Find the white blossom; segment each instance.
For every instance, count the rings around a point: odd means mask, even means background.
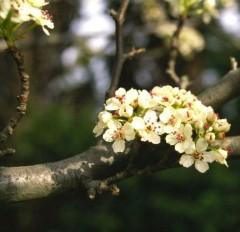
[[[214,161],[215,159],[215,157],[207,153],[209,152],[205,152],[208,146],[208,144],[203,138],[199,138],[196,143],[195,148],[192,154],[185,154],[181,156],[179,163],[185,167],[189,167],[194,163],[195,163],[195,167],[198,171],[202,173],[206,172],[209,168],[208,162],[210,163]]]
[[[108,122],[107,126],[108,128],[103,135],[103,139],[107,142],[114,142],[112,146],[115,153],[119,152],[123,152],[125,148],[125,139],[128,141],[133,140],[135,137],[135,133],[133,128],[131,124],[129,123],[125,123],[122,127],[122,125],[119,121],[115,120],[112,120]]]
[[[42,10],[42,6],[49,4],[43,0],[38,1],[36,0],[0,0],[0,17],[1,19],[5,19],[8,15],[11,10],[11,20],[13,23],[20,24],[29,21],[35,21],[38,25],[42,26],[42,28],[45,33],[45,34],[49,35],[49,31],[45,28],[47,27],[53,30],[54,26],[54,25],[52,21],[52,17],[48,12],[47,10]]]
[[[144,90],[140,91],[139,90],[138,102],[139,106],[143,108],[144,109],[146,109],[156,106],[156,103],[148,91]]]
[[[181,125],[178,130],[176,130],[166,136],[166,142],[170,144],[171,145],[175,145],[175,150],[179,152],[180,153],[184,153],[184,152],[188,154],[192,153],[194,149],[194,145],[195,145],[191,136],[192,136],[192,126],[189,124],[185,124],[187,125]]]
[[[131,123],[134,129],[138,130],[138,132],[141,137],[141,141],[146,141],[150,142],[154,144],[159,144],[161,140],[160,135],[163,134],[162,124],[157,121],[158,118],[155,112],[153,111],[149,111],[145,114],[144,118],[138,117],[134,117],[132,123]]]
[[[164,123],[164,128],[163,126],[164,131],[168,134],[172,132],[175,128],[179,128],[179,127],[181,123],[181,118],[180,120],[177,116],[177,110],[170,106],[167,106],[159,116],[160,120]]]
[[[187,167],[194,165],[197,170],[202,173],[206,172],[209,168],[209,163],[216,162],[227,166],[226,160],[228,153],[223,145],[223,139],[230,126],[226,119],[219,119],[219,116],[215,113],[211,107],[206,107],[189,91],[183,90],[176,87],[166,86],[162,87],[156,86],[151,91],[131,89],[127,91],[123,88],[119,88],[115,93],[115,95],[106,101],[105,110],[99,113],[98,117],[99,121],[93,131],[98,136],[103,134],[103,139],[107,142],[111,142],[115,153],[124,151],[126,146],[126,141],[130,141],[138,137],[144,142],[149,142],[153,144],[159,144],[163,138],[169,145],[174,146],[175,150],[181,154],[179,162],[182,166]]]

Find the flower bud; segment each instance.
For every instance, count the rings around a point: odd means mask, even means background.
[[[218,115],[216,113],[212,112],[210,112],[207,116],[207,120],[213,122],[217,120],[218,119]]]
[[[211,142],[215,141],[215,137],[216,138],[215,134],[210,132],[211,133],[207,133],[204,138],[205,140],[206,141],[211,143]]]
[[[198,129],[204,128],[203,127],[204,125],[202,121],[196,121],[194,124],[195,128]]]
[[[101,111],[103,112],[100,112],[98,116],[99,120],[105,123],[106,123],[112,119],[112,114],[106,111]]]
[[[228,132],[230,128],[230,124],[228,123],[226,119],[220,119],[216,121],[213,125],[213,129],[218,132]]]
[[[225,138],[225,132],[219,132],[217,135],[218,138],[222,140]]]

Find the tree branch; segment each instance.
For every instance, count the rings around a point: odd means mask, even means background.
[[[57,162],[21,167],[0,167],[0,202],[4,203],[30,200],[48,197],[57,194],[68,191],[78,192],[81,191],[87,191],[89,198],[93,198],[98,194],[105,192],[109,192],[115,196],[120,192],[115,183],[133,176],[150,174],[174,167],[178,167],[179,154],[172,148],[164,143],[157,146],[153,146],[147,143],[142,143],[134,142],[126,152],[117,154],[113,153],[111,144],[105,143],[97,145],[85,152],[73,157]],[[226,139],[227,144],[233,149],[233,154],[240,156],[240,147],[239,136],[235,137],[231,137]],[[130,158],[135,153],[136,159],[130,169],[125,169],[128,165]],[[112,159],[115,162],[107,162]]]
[[[110,10],[110,14],[115,22],[116,32],[115,30],[116,44],[116,49],[115,62],[113,70],[112,78],[110,86],[107,92],[106,93],[106,99],[113,96],[115,91],[117,88],[119,83],[120,77],[121,72],[124,61],[123,42],[123,34],[122,29],[125,18],[125,14],[129,3],[129,0],[123,0],[122,4],[118,12],[114,10]]]
[[[25,70],[24,65],[24,60],[23,56],[19,50],[15,47],[10,47],[9,50],[10,53],[14,59],[17,65],[18,71],[20,78],[21,83],[20,94],[18,97],[19,101],[19,104],[16,109],[15,115],[12,116],[10,120],[0,134],[0,144],[3,144],[13,132],[14,129],[17,125],[25,113],[26,111],[28,98],[29,92],[29,76]],[[8,151],[13,151],[13,148]]]
[[[92,199],[98,194],[105,192],[109,192],[114,195],[118,194],[119,190],[115,184],[119,181],[137,175],[144,175],[157,172],[178,166],[179,154],[170,146],[163,142],[158,145],[153,145],[149,143],[135,141],[127,144],[127,150],[123,153],[115,154],[110,143],[102,142],[86,151],[78,155],[58,162],[22,167],[0,167],[0,202],[15,202],[42,198],[66,191],[82,191],[87,192],[88,196]],[[239,94],[240,70],[235,70],[230,72],[215,86],[206,91],[200,95],[200,99],[206,103],[215,107],[236,95]],[[233,154],[229,156],[229,160],[233,159],[240,158],[240,136],[226,138],[224,141],[224,146],[230,149]],[[229,97],[225,96],[226,88]]]
[[[209,88],[202,93],[198,96],[199,100],[201,100],[203,104],[208,106],[212,106],[215,110],[221,107],[227,102],[234,98],[240,94],[240,69],[236,69],[231,71],[224,76],[217,84]]]
[[[187,87],[189,83],[187,85],[186,81],[182,81],[180,77],[177,75],[175,67],[176,65],[176,60],[178,56],[178,51],[179,37],[185,22],[186,16],[182,14],[182,15],[179,16],[177,27],[172,37],[171,42],[170,53],[168,63],[168,67],[166,71],[166,72],[169,76],[179,87],[184,89],[187,88]]]

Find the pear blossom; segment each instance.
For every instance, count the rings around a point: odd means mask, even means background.
[[[107,142],[114,142],[112,146],[115,153],[119,152],[123,152],[125,148],[125,139],[128,141],[133,140],[135,137],[135,133],[133,128],[130,123],[125,123],[122,127],[122,125],[119,121],[115,120],[112,120],[107,123],[108,128],[103,135],[103,139]]]
[[[127,117],[127,118],[132,116],[133,112],[133,107],[129,105],[125,104],[122,104],[120,107],[118,112],[119,116],[123,117]]]
[[[181,125],[178,130],[176,130],[166,136],[166,142],[171,145],[175,145],[175,150],[181,153],[185,152],[185,153],[189,154],[193,152],[195,144],[194,143],[192,137],[192,126],[189,124],[185,124],[187,125]]]
[[[144,109],[146,109],[156,106],[156,103],[149,92],[145,90],[141,91],[139,91],[138,102],[139,106],[143,108]]]
[[[112,119],[112,114],[106,111],[102,111],[104,112],[100,112],[98,116],[99,121],[95,127],[94,126],[93,133],[96,134],[96,137],[100,136],[103,132],[105,130],[103,129],[107,127],[107,123]]]
[[[171,105],[173,103],[174,99],[172,88],[171,86],[165,86],[161,87],[157,86],[151,90],[151,95],[152,95],[154,100],[159,104],[165,106]]]
[[[106,104],[105,109],[109,111],[118,110],[120,108],[121,104],[120,100],[117,98],[114,97],[109,99],[106,101]]]
[[[211,163],[214,161],[215,157],[208,154],[208,152],[206,152],[207,146],[208,148],[208,144],[203,138],[199,138],[196,143],[195,148],[192,154],[183,154],[180,159],[179,163],[183,166],[185,167],[189,167],[194,163],[195,163],[195,167],[198,171],[202,173],[206,172],[209,168],[208,162]]]
[[[138,91],[132,88],[133,89],[128,90],[125,95],[125,103],[128,104],[133,105],[131,106],[136,106],[137,104],[138,95]]]
[[[164,132],[161,123],[157,121],[158,119],[158,118],[155,111],[150,110],[149,109],[143,118],[145,125],[145,126],[144,130],[140,130],[139,132],[142,138],[141,139],[142,141],[146,141],[150,142],[154,144],[159,144],[161,140],[160,135],[162,135]]]
[[[226,120],[227,119],[218,119],[215,123],[214,121],[213,128],[214,130],[220,132],[228,132],[230,128],[230,126]]]
[[[194,163],[195,163],[195,167],[198,171],[202,173],[206,172],[209,168],[209,167],[208,163],[213,163],[211,162],[216,161],[227,166],[226,157],[227,159],[227,151],[222,149],[221,149],[214,151],[206,151],[208,144],[203,138],[199,138],[201,139],[198,139],[194,153],[190,155],[189,154],[185,154],[181,156],[179,163],[185,167],[189,167]]]
[[[221,149],[209,151],[210,154],[212,154],[210,155],[214,157],[215,161],[228,167],[228,165],[226,161],[228,154],[227,150],[223,149],[219,148]]]
[[[99,120],[105,123],[108,123],[112,118],[112,114],[107,111],[102,111],[104,112],[100,112],[98,116]]]
[[[106,103],[105,109],[111,111],[116,111],[117,114],[122,117],[128,117],[132,116],[134,106],[136,105],[138,94],[137,90],[132,89],[128,91],[122,88],[120,88],[116,91],[115,92],[115,96],[107,100]]]
[[[41,1],[33,0],[0,0],[0,21],[6,19],[9,14],[9,12],[11,12],[11,16],[10,20],[15,24],[20,24],[29,21],[33,21],[37,24],[41,26],[45,34],[49,35],[49,31],[45,27],[52,29],[54,28],[54,25],[52,21],[52,17],[48,12],[47,10],[44,10],[41,8],[49,3],[44,0],[39,0]]]
[[[180,120],[177,116],[177,110],[170,106],[167,106],[159,116],[160,120],[165,124],[164,126],[164,130],[167,134],[171,133],[174,129],[175,127],[177,128],[179,127],[181,123],[181,118]]]
[[[98,116],[99,121],[93,130],[96,136],[103,134],[103,139],[107,142],[111,142],[114,153],[124,152],[126,145],[126,141],[130,141],[138,138],[143,142],[147,142],[158,145],[163,139],[177,151],[181,156],[179,162],[183,167],[189,167],[194,165],[197,170],[202,173],[206,172],[209,168],[209,163],[216,162],[228,166],[226,161],[228,153],[224,146],[223,141],[226,132],[230,130],[230,125],[226,119],[219,119],[219,115],[215,113],[211,107],[204,106],[190,91],[183,90],[176,87],[166,86],[161,87],[157,86],[150,91],[133,89],[127,90],[120,88],[115,91],[115,95],[107,100],[104,111],[100,112]]]
[[[154,144],[159,144],[161,140],[160,135],[162,135],[164,133],[161,122],[156,121],[159,119],[158,118],[155,111],[147,111],[147,112],[143,118],[139,117],[134,117],[132,123],[131,123],[134,129],[138,130],[139,135],[141,136],[141,141],[146,141],[150,142]]]

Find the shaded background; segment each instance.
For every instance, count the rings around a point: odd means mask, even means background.
[[[17,43],[25,55],[26,67],[31,76],[31,88],[28,112],[16,129],[14,134],[5,146],[17,148],[17,155],[0,159],[0,166],[29,165],[59,160],[80,153],[96,143],[92,132],[98,111],[102,109],[105,91],[108,87],[114,60],[114,24],[108,13],[109,8],[118,8],[120,1],[87,0],[60,0],[51,2],[49,9],[54,18],[55,28],[50,37],[45,36],[39,28]],[[0,231],[96,231],[100,232],[121,231],[206,231],[210,232],[229,231],[240,231],[240,206],[239,161],[229,162],[230,169],[214,164],[206,174],[200,174],[192,168],[165,171],[153,176],[137,177],[120,182],[121,195],[116,198],[105,195],[91,202],[83,193],[72,192],[49,198],[0,206]],[[176,22],[173,15],[164,11],[170,7],[157,0],[136,0],[131,2],[126,17],[124,29],[125,51],[131,50],[132,46],[146,48],[147,52],[125,63],[122,73],[121,86],[128,88],[132,87],[149,89],[156,85],[173,84],[165,74],[168,55],[168,40],[161,30],[166,22]],[[220,20],[213,20],[206,26],[200,18],[189,20],[189,25],[195,27],[205,38],[205,48],[187,55],[182,54],[178,59],[177,71],[180,75],[187,74],[194,83],[190,89],[196,94],[217,82],[230,68],[229,56],[239,59],[240,37],[239,18],[239,6],[237,5],[220,12]],[[15,65],[11,58],[4,50],[4,43],[0,40],[0,106],[1,110],[0,125],[2,129],[15,109],[19,83]],[[227,118],[233,125],[230,134],[239,134],[240,99],[236,98],[221,109],[220,115]]]

